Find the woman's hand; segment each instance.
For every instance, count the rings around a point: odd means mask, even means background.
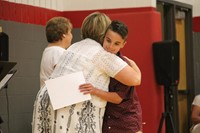
[[[86,84],[81,84],[79,87],[80,92],[82,92],[84,94],[92,94],[97,96],[103,99],[103,100],[117,104],[121,103],[121,102],[123,99],[115,92],[110,92],[104,91],[100,89],[95,88],[92,84],[88,83],[84,83]]]
[[[94,94],[92,95],[96,94],[97,89],[90,83],[84,83],[86,84],[81,84],[79,87],[80,92],[82,92],[84,94]]]

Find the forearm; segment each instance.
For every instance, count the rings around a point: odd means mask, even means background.
[[[124,84],[130,86],[136,86],[141,84],[141,72],[139,68],[135,62],[127,57],[124,56],[125,59],[128,60],[130,66],[127,66],[121,70],[118,74],[116,74],[114,78]]]
[[[107,92],[96,88],[93,94],[94,95],[95,95],[105,100],[106,101],[116,104],[117,104],[121,103],[122,99],[116,92]]]
[[[134,71],[135,72],[135,76],[136,78],[141,80],[141,72],[139,68],[136,63],[132,60],[126,57],[129,61],[130,65]]]
[[[192,117],[192,122],[193,124],[197,124],[200,123],[200,116],[196,117],[198,116],[194,117]]]
[[[141,76],[141,72],[139,68],[133,60],[131,63],[131,66],[138,75]]]
[[[128,86],[136,86],[141,84],[141,73],[136,72],[133,68],[127,65],[128,66],[126,66],[119,72],[114,76],[115,79],[124,84]]]
[[[200,106],[194,105],[192,105],[192,110],[191,119],[193,124],[197,124],[200,123]]]
[[[133,63],[132,61],[131,66],[135,72],[135,77],[139,80],[141,81],[141,72],[139,68],[134,61]]]
[[[79,86],[80,92],[82,92],[84,94],[91,94],[101,98],[106,101],[117,104],[121,103],[122,99],[116,92],[107,92],[100,89],[96,88],[91,84],[90,83],[87,83],[83,84]]]

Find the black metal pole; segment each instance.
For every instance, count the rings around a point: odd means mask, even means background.
[[[179,120],[178,111],[177,94],[177,85],[172,85],[170,86],[165,86],[164,89],[165,105],[165,112],[167,113],[166,116],[166,133],[170,133],[172,132],[179,133]]]

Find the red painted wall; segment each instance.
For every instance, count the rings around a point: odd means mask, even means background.
[[[138,8],[122,9],[102,10],[100,11],[106,13],[113,19],[118,19],[125,22],[129,28],[129,35],[128,42],[122,52],[127,56],[134,60],[140,68],[142,72],[142,84],[136,88],[141,102],[143,114],[143,120],[146,124],[144,126],[144,133],[155,133],[157,132],[161,116],[161,114],[164,110],[163,89],[162,87],[157,85],[155,81],[155,77],[154,72],[152,54],[152,43],[155,41],[160,41],[162,37],[161,22],[161,18],[159,13],[155,11],[155,9],[151,7],[147,7],[145,8]],[[0,1],[0,19],[24,23],[27,23],[39,25],[45,25],[46,21],[55,16],[64,16],[71,19],[72,23],[75,28],[80,28],[83,18],[93,11],[79,11],[67,12],[69,11],[62,12],[36,7],[8,2],[4,1]]]
[[[63,16],[63,12],[60,12],[43,8],[42,8],[26,5],[14,3],[9,2],[0,0],[0,19],[5,20],[14,21],[18,22],[34,24],[39,25],[45,25],[47,21],[48,20],[53,17],[56,16]]]
[[[61,12],[57,11],[34,6],[26,5],[15,3],[0,0],[0,19],[5,20],[14,21],[18,22],[34,24],[39,25],[45,25],[47,21],[51,18],[55,16],[63,16],[68,18],[72,21],[73,25],[73,27],[78,28],[81,26],[82,21],[86,16],[92,12],[96,11],[98,10],[82,11],[67,11]],[[153,10],[155,9],[150,7],[148,8],[139,8],[121,9],[102,10],[99,10],[106,13],[108,14],[111,13],[121,13],[139,11],[146,11]]]
[[[194,17],[193,20],[193,31],[196,32],[200,32],[200,16],[196,17]]]

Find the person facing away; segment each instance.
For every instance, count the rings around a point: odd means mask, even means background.
[[[190,133],[199,133],[200,131],[200,94],[199,94],[197,95],[196,95],[192,103],[192,107],[191,118],[192,126],[190,130]]]
[[[53,70],[61,56],[65,50],[67,48],[70,46],[72,38],[73,37],[71,33],[72,29],[72,25],[70,21],[70,20],[64,17],[52,17],[47,23],[45,28],[46,36],[48,43],[48,44],[43,53],[40,66],[40,86],[43,86],[45,80],[49,79],[50,76],[53,71]]]
[[[103,41],[103,37],[107,28],[111,21],[107,15],[103,13],[97,12],[88,15],[83,21],[81,28],[81,35],[83,40],[73,44],[64,52],[52,73],[51,78],[59,77],[63,75],[72,73],[82,71],[85,78],[85,81],[93,84],[99,88],[108,91],[108,85],[111,77],[115,78],[121,82],[128,85],[138,85],[141,81],[141,77],[137,75],[135,71],[125,62],[114,54],[105,51],[101,45]],[[104,111],[105,111],[106,101],[96,96],[92,96],[92,99],[87,101],[82,102],[53,111],[53,109],[48,95],[46,85],[40,89],[40,90],[36,98],[34,109],[33,120],[32,125],[34,133],[44,132],[65,133],[102,133],[102,126]]]
[[[92,84],[88,83],[80,85],[80,91],[84,93],[85,94],[91,94],[100,97],[108,102],[106,106],[106,109],[104,117],[102,132],[105,133],[142,133],[142,112],[141,107],[136,91],[133,86],[128,86],[121,83],[115,79],[111,78],[109,86],[109,92],[105,91],[102,90],[95,86],[95,88]],[[122,56],[119,51],[125,46],[128,35],[128,28],[123,22],[116,20],[114,20],[109,26],[107,30],[104,38],[103,47],[107,52],[113,53],[117,55],[128,63],[135,71],[137,75],[141,76],[141,74],[140,70],[133,60],[131,60],[126,57]]]

